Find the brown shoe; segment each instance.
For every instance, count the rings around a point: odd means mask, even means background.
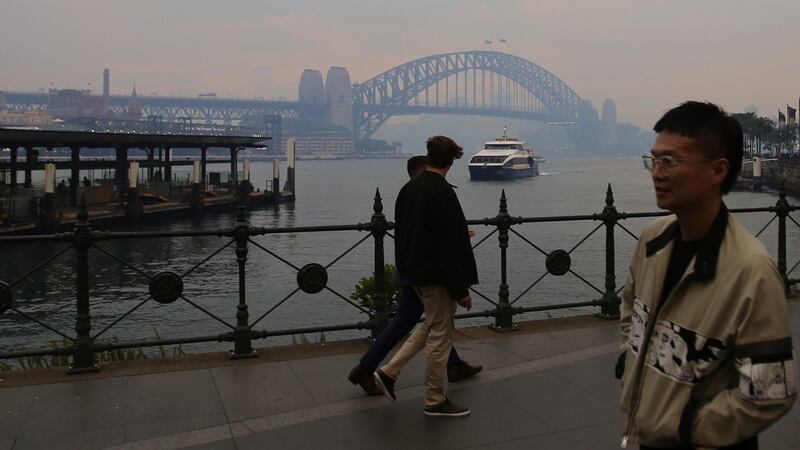
[[[471,411],[469,408],[454,404],[447,399],[435,407],[427,407],[423,410],[425,415],[431,417],[465,417],[470,415]]]
[[[364,390],[367,395],[382,395],[374,380],[373,374],[366,370],[358,363],[351,371],[348,377],[348,380],[355,385],[359,385]]]
[[[459,382],[471,378],[482,371],[482,366],[478,365],[473,366],[465,361],[461,361],[460,363],[452,366],[448,366],[447,370],[448,380],[450,382]]]

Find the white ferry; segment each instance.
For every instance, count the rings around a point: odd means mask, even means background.
[[[493,141],[486,142],[483,149],[479,150],[470,160],[468,164],[471,180],[503,180],[535,176],[539,175],[537,159],[530,149],[526,147],[526,143],[515,138],[507,136],[507,127],[504,127],[504,134]]]

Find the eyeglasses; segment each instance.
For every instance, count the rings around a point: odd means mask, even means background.
[[[667,155],[660,157],[656,157],[649,155],[643,155],[642,157],[644,166],[648,171],[653,172],[658,164],[664,173],[668,173],[680,164],[690,164],[710,161],[710,158],[706,158],[691,160],[680,159],[672,156]]]

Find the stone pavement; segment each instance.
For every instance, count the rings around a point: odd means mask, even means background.
[[[497,334],[481,329],[459,329],[458,350],[467,361],[484,364],[485,370],[473,380],[449,386],[449,395],[454,401],[472,407],[472,416],[463,419],[427,418],[422,414],[424,358],[417,356],[399,378],[397,404],[391,404],[382,397],[366,397],[345,379],[366,344],[361,343],[327,344],[326,348],[263,350],[261,358],[231,362],[221,356],[182,367],[183,362],[163,361],[158,364],[159,374],[131,363],[104,367],[101,373],[68,377],[52,371],[48,374],[0,374],[0,441],[0,450],[117,448],[122,449],[429,449],[608,449],[619,448],[623,424],[617,404],[619,387],[612,373],[617,354],[618,324],[586,317],[535,322],[516,333]],[[800,404],[793,411],[761,436],[761,449],[800,449]],[[800,344],[800,302],[789,304],[794,342]]]

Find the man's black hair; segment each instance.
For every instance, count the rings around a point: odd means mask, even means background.
[[[739,122],[728,114],[719,106],[709,102],[688,101],[668,111],[656,122],[653,129],[656,133],[667,132],[698,140],[706,157],[711,158],[726,158],[729,163],[729,172],[721,185],[722,194],[727,194],[735,182],[741,169],[743,154],[743,131]]]
[[[407,171],[410,178],[413,178],[421,174],[428,162],[427,156],[423,155],[416,155],[408,159],[407,164]]]
[[[463,149],[450,138],[445,136],[433,136],[426,141],[428,164],[433,167],[441,169],[449,167],[455,159],[463,157]]]

